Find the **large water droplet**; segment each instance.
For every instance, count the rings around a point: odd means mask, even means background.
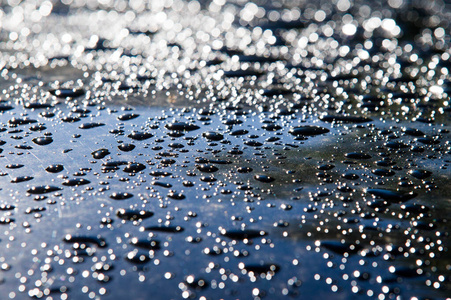
[[[327,133],[329,132],[329,129],[318,126],[305,125],[303,126],[299,126],[290,128],[289,133],[295,136],[314,136]]]

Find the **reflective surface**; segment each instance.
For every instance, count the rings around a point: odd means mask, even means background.
[[[181,299],[248,299],[319,298],[440,299],[448,296],[450,268],[448,217],[451,208],[449,180],[450,147],[449,6],[437,1],[335,1],[232,2],[218,1],[67,1],[58,2],[42,1],[2,1],[0,44],[0,123],[0,227],[0,293],[7,299],[39,298],[44,299]]]

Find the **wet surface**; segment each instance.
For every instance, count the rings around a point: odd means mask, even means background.
[[[217,0],[211,2],[159,1],[91,1],[33,2],[7,1],[0,11],[0,136],[0,294],[6,299],[145,299],[150,296],[160,299],[254,299],[315,298],[442,299],[449,296],[451,268],[448,219],[451,209],[450,167],[450,93],[449,6],[437,1],[425,3],[395,0],[375,4],[371,1],[318,1],[314,4],[283,2],[233,3]]]

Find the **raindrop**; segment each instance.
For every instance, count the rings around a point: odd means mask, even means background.
[[[18,176],[20,177],[16,177],[11,180],[11,183],[18,183],[32,180],[35,177],[29,176]]]
[[[65,116],[67,117],[63,117],[61,120],[66,123],[73,123],[77,122],[81,120],[79,117],[69,116]]]
[[[128,114],[124,114],[117,117],[118,120],[122,121],[126,121],[138,118],[139,116],[139,114],[130,113]]]
[[[172,174],[172,173],[164,171],[151,171],[149,174],[155,177],[164,177],[171,176]]]
[[[9,164],[5,166],[6,168],[11,169],[18,169],[24,167],[24,165],[22,164]]]
[[[50,144],[53,142],[53,138],[51,137],[36,137],[38,138],[33,138],[32,141],[36,144],[42,146]]]
[[[413,192],[401,192],[385,189],[368,189],[367,192],[375,196],[391,202],[404,202],[409,200],[417,196],[417,194]]]
[[[334,168],[335,166],[331,164],[325,164],[318,166],[318,169],[321,170],[330,170]]]
[[[32,103],[26,103],[24,106],[24,108],[29,109],[46,109],[52,107],[52,105],[45,103],[34,102]]]
[[[184,231],[184,228],[180,226],[165,226],[160,225],[156,226],[148,226],[144,228],[146,229],[144,230],[153,232],[170,233],[179,233]]]
[[[394,171],[386,169],[375,169],[371,171],[373,172],[372,173],[378,176],[382,176],[383,177],[388,176],[386,177],[391,176],[392,176],[396,173]]]
[[[34,186],[27,190],[27,193],[32,194],[44,194],[53,192],[61,190],[61,188],[54,186],[48,185],[44,185],[42,186]]]
[[[99,149],[92,152],[91,155],[92,155],[94,159],[102,159],[111,153],[109,151],[108,149],[101,148],[103,149]]]
[[[131,221],[146,219],[151,217],[155,214],[153,212],[144,210],[138,210],[126,209],[120,208],[122,209],[117,210],[116,215],[121,219]]]
[[[359,178],[360,177],[356,174],[350,172],[346,172],[348,173],[342,174],[342,178],[350,180],[355,180]]]
[[[118,149],[125,152],[129,152],[135,149],[135,145],[126,143],[125,143],[118,145]]]
[[[183,200],[187,197],[182,193],[178,193],[175,191],[170,191],[167,195],[167,197],[172,199],[175,200]]]
[[[125,200],[130,198],[133,197],[133,194],[125,192],[115,192],[110,195],[110,197],[111,199],[116,200]]]
[[[156,250],[160,249],[160,243],[158,240],[150,239],[140,239],[135,237],[130,240],[130,244],[139,248],[147,249],[152,250]]]
[[[199,171],[207,173],[212,173],[218,171],[218,168],[216,166],[208,164],[201,164],[203,165],[198,165],[197,168]]]
[[[134,140],[140,141],[148,139],[154,136],[150,133],[146,132],[132,132],[132,133],[128,135],[128,137]]]
[[[14,117],[7,122],[11,125],[25,125],[30,124],[37,123],[37,120],[28,118],[29,117],[19,118]]]
[[[371,157],[372,156],[366,153],[358,152],[352,152],[350,153],[346,153],[345,156],[346,158],[355,159],[370,159]]]
[[[266,232],[259,230],[250,229],[238,230],[228,230],[222,229],[220,234],[231,239],[238,240],[251,239],[259,237],[262,237],[266,235]]]
[[[0,104],[0,112],[3,112],[8,111],[14,109],[14,107],[6,104]]]
[[[249,141],[245,141],[244,144],[248,146],[255,147],[259,147],[263,145],[262,143],[254,140],[247,140]]]
[[[204,137],[208,140],[213,141],[219,141],[223,139],[224,138],[223,135],[217,132],[211,131],[207,131],[209,132],[205,132],[201,135]]]
[[[258,181],[262,182],[267,183],[273,182],[275,179],[269,176],[261,174],[257,174],[259,175],[255,175],[254,178]]]
[[[244,129],[237,129],[239,130],[235,130],[230,133],[231,136],[239,136],[244,135],[248,133],[249,133],[249,131]]]
[[[68,179],[62,182],[62,185],[74,187],[74,186],[78,186],[85,185],[91,183],[89,180],[82,178],[74,178],[72,179]]]
[[[277,131],[283,128],[279,125],[274,123],[269,123],[271,124],[265,124],[261,127],[264,129],[268,131]]]
[[[362,246],[346,242],[332,241],[321,241],[321,246],[325,248],[334,252],[342,255],[346,253],[350,254],[354,254],[358,252],[358,251],[362,249]]]
[[[264,73],[259,71],[247,69],[248,70],[242,70],[226,71],[224,72],[224,76],[228,78],[250,77],[259,77],[263,75],[264,75]]]
[[[153,184],[152,185],[158,186],[166,188],[169,188],[173,186],[169,183],[159,181],[155,181],[151,183]],[[185,183],[184,184],[183,182],[184,186],[186,186]]]
[[[63,241],[67,243],[76,244],[74,243],[81,244],[94,244],[100,248],[104,248],[108,246],[106,242],[102,237],[98,236],[90,236],[78,235],[74,236],[74,235],[67,234],[64,238]]]
[[[129,173],[137,173],[145,169],[146,167],[146,166],[140,163],[130,163],[125,166],[123,170],[123,171]]]
[[[385,142],[385,146],[388,148],[395,149],[401,149],[406,148],[409,146],[405,144],[404,143],[396,141],[391,141],[386,143]]]
[[[106,125],[103,123],[96,122],[93,122],[89,123],[85,123],[80,125],[79,128],[82,129],[90,129],[100,127]]]
[[[38,124],[36,125],[32,125],[29,129],[32,131],[42,131],[47,129],[47,127],[43,124]]]
[[[431,171],[418,169],[416,170],[411,170],[407,173],[414,177],[418,179],[424,179],[429,177],[433,174],[432,173]]]
[[[240,269],[245,270],[248,272],[251,272],[255,274],[259,274],[275,273],[279,271],[280,270],[280,266],[273,264],[269,264],[262,263],[258,264],[240,264]]]
[[[134,264],[143,264],[148,263],[151,259],[151,258],[148,253],[141,252],[137,250],[132,250],[134,251],[130,251],[126,256],[126,260]]]
[[[165,125],[166,128],[173,131],[182,131],[180,132],[187,131],[193,131],[199,129],[200,127],[196,125],[188,123],[182,122],[176,122],[172,123],[169,123]]]
[[[320,120],[324,122],[328,122],[345,123],[363,123],[370,122],[373,120],[372,119],[367,117],[361,116],[352,116],[334,115],[325,115],[321,117],[320,116]]]
[[[67,88],[62,88],[58,89],[53,89],[49,90],[50,94],[51,94],[59,98],[76,98],[84,95],[85,93],[85,91],[83,89],[79,88],[65,89]]]
[[[403,129],[402,127],[402,131],[406,134],[411,136],[420,137],[426,135],[423,132],[418,129],[414,128],[408,128],[404,127]]]
[[[295,136],[314,136],[324,134],[329,132],[329,129],[317,126],[303,125],[305,126],[299,126],[290,128],[289,133]]]

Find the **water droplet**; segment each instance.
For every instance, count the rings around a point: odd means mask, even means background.
[[[207,131],[209,132],[205,132],[201,135],[204,137],[208,140],[215,141],[219,141],[223,139],[224,138],[223,135],[217,132],[211,131]]]
[[[350,172],[346,172],[348,173],[342,174],[342,178],[350,180],[355,180],[359,178],[360,177],[356,174]]]
[[[36,125],[32,125],[29,129],[32,131],[42,131],[47,129],[47,127],[43,124],[38,124]]]
[[[262,182],[267,183],[273,182],[275,179],[269,176],[261,174],[257,174],[259,175],[255,175],[254,178],[258,181]]]
[[[134,140],[140,141],[149,139],[149,138],[153,137],[153,134],[146,132],[141,132],[135,131],[137,132],[132,132],[132,133],[128,135],[128,137]]]
[[[8,111],[14,109],[14,107],[6,104],[0,104],[0,112],[3,112]]]
[[[25,125],[30,124],[37,123],[37,120],[28,118],[29,117],[19,118],[14,117],[8,121],[8,124],[13,125]]]
[[[125,152],[129,152],[135,149],[135,145],[131,144],[126,143],[118,145],[118,149]]]
[[[106,125],[103,123],[95,122],[91,122],[89,123],[85,123],[80,125],[79,128],[82,129],[87,130],[85,129],[90,129],[100,127]]]
[[[325,115],[321,117],[320,116],[320,120],[324,122],[328,122],[345,123],[363,123],[370,122],[373,120],[372,119],[367,117],[361,116],[352,116],[334,115]]]
[[[196,125],[188,123],[182,122],[175,122],[173,123],[169,123],[165,125],[166,128],[173,131],[193,131],[199,129],[200,127]]]
[[[32,180],[35,177],[29,176],[18,176],[20,177],[16,177],[11,180],[11,183],[18,183]]]
[[[68,234],[64,237],[63,241],[67,243],[76,244],[74,243],[81,244],[88,244],[86,245],[94,244],[101,248],[104,248],[108,246],[106,242],[102,237],[98,236],[92,236],[76,235],[76,236]]]
[[[117,210],[116,215],[120,218],[124,220],[132,221],[145,219],[149,218],[154,215],[154,213],[150,211],[142,210],[138,210],[126,209],[120,208],[122,209]]]
[[[266,232],[259,230],[250,229],[238,230],[228,230],[222,229],[220,234],[231,239],[238,240],[251,239],[259,237],[262,237],[266,235]]]
[[[245,270],[249,273],[250,272],[260,275],[261,274],[265,274],[269,273],[273,274],[279,271],[281,267],[275,264],[267,263],[261,263],[259,264],[240,264],[239,267],[240,269]]]
[[[209,164],[201,164],[203,165],[198,165],[197,168],[199,171],[207,173],[211,173],[215,172],[219,170],[216,166]]]
[[[396,173],[394,171],[386,169],[375,169],[371,171],[373,172],[372,173],[378,176],[382,176],[383,177],[388,176],[386,177],[391,176],[392,176]]]
[[[144,228],[146,229],[144,230],[153,232],[170,233],[179,233],[184,231],[184,228],[180,226],[163,226],[160,225],[156,226],[148,226]]]
[[[10,204],[0,204],[0,211],[7,211],[14,210],[15,208],[15,206]]]
[[[123,170],[123,171],[129,173],[137,173],[145,169],[146,167],[146,166],[140,163],[130,163],[125,166]]]
[[[6,168],[11,169],[18,169],[24,167],[24,165],[22,164],[9,164],[5,166]]]
[[[32,194],[44,194],[53,192],[61,190],[61,188],[54,186],[48,185],[44,185],[42,186],[34,186],[27,190],[27,193]]]
[[[92,155],[94,159],[102,159],[111,153],[109,151],[108,149],[101,148],[103,149],[94,150],[96,151],[91,152],[91,156]]]
[[[346,242],[332,241],[321,241],[321,246],[325,248],[334,252],[342,255],[346,253],[351,254],[357,253],[358,251],[362,249],[362,246]]]
[[[262,143],[254,140],[247,140],[249,141],[245,141],[244,144],[248,146],[255,147],[259,147],[263,145]]]
[[[68,179],[62,182],[62,185],[74,187],[76,186],[85,185],[91,183],[89,180],[82,178],[74,178],[72,179]]]
[[[0,217],[0,225],[5,225],[10,224],[15,222],[15,219],[7,217]]]
[[[264,73],[259,71],[247,69],[247,70],[224,71],[224,76],[228,78],[250,77],[259,77],[263,75],[264,75]]]
[[[45,103],[33,102],[29,102],[24,105],[24,108],[29,109],[46,109],[52,107],[52,105]]]
[[[130,240],[130,244],[137,247],[145,249],[153,250],[157,250],[160,249],[160,243],[158,240],[148,239],[140,239],[135,237]]]
[[[151,259],[148,253],[141,252],[137,250],[132,250],[134,251],[130,251],[126,256],[126,260],[134,264],[143,264],[148,263]]]
[[[50,144],[53,142],[53,138],[51,137],[36,137],[38,138],[33,138],[32,141],[36,144],[42,146]]]
[[[368,189],[367,192],[375,196],[391,202],[404,202],[409,200],[417,196],[417,194],[413,192],[401,192],[385,189]]]
[[[173,186],[169,183],[159,181],[155,181],[151,183],[153,184],[153,185],[162,187],[167,188],[169,188]],[[183,182],[184,186],[186,186],[185,183],[184,184]]]
[[[139,114],[130,113],[128,114],[124,114],[117,117],[118,120],[122,121],[126,121],[134,119],[140,116]]]
[[[248,133],[249,133],[249,131],[244,129],[237,129],[239,130],[235,130],[230,133],[231,136],[239,136],[244,135]]]
[[[321,170],[330,170],[334,168],[335,166],[331,164],[325,164],[318,166],[318,169]]]
[[[50,173],[58,173],[62,171],[63,171],[64,168],[63,165],[57,164],[53,164],[55,165],[49,165],[45,170]]]
[[[295,136],[314,136],[324,134],[329,132],[329,129],[318,126],[315,126],[305,125],[303,126],[299,126],[290,128],[289,133]]]
[[[346,152],[345,157],[352,159],[370,159],[371,157],[372,156],[366,153],[358,152],[350,152],[352,153],[347,153]]]
[[[155,177],[164,177],[171,176],[172,174],[172,173],[164,171],[151,171],[150,174],[151,175]]]
[[[170,191],[167,195],[167,197],[172,199],[175,200],[182,200],[186,198],[186,196],[182,193],[178,193],[175,191]]]
[[[269,123],[271,124],[265,124],[261,127],[264,129],[268,131],[277,131],[283,128],[279,125],[274,123]]]
[[[432,173],[431,171],[418,169],[416,170],[411,170],[407,173],[414,177],[418,179],[424,179],[429,177],[433,174]]]
[[[53,89],[49,90],[50,93],[55,96],[59,98],[76,98],[84,95],[85,93],[85,91],[83,89],[79,88],[65,89],[67,88],[61,88],[57,89]]]
[[[65,116],[67,117],[64,117],[60,120],[66,123],[73,123],[77,122],[81,120],[79,117],[69,116]]]
[[[116,200],[125,200],[130,198],[133,197],[133,194],[125,192],[115,192],[110,195],[110,197],[111,199]]]
[[[420,137],[426,135],[423,132],[418,129],[414,128],[408,128],[404,127],[403,129],[402,127],[402,131],[406,134],[411,136]]]

